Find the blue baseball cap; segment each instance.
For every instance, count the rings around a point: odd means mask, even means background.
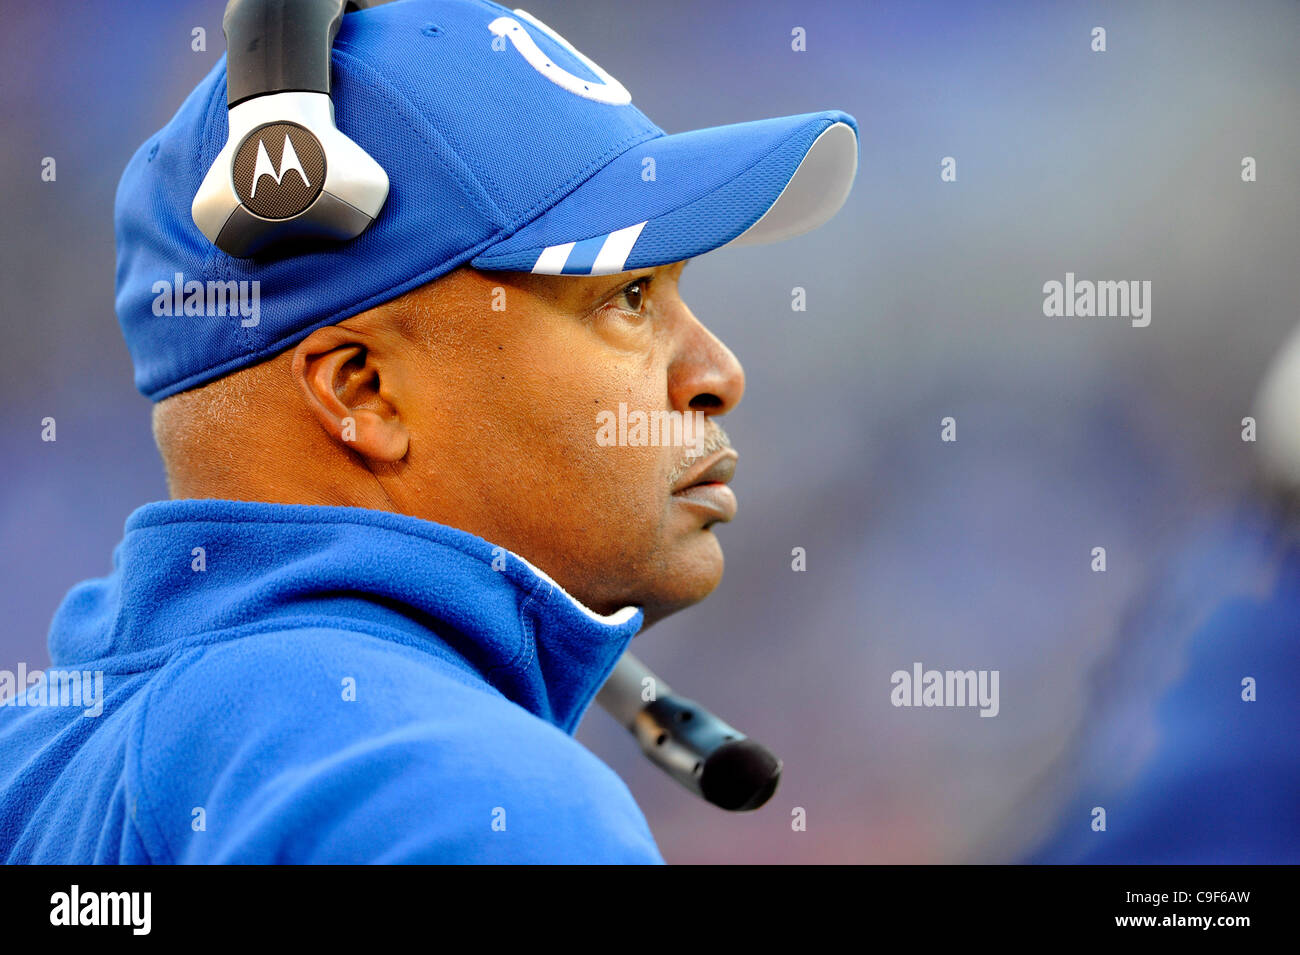
[[[806,232],[828,220],[846,200],[857,166],[857,123],[845,112],[831,110],[667,135],[637,110],[624,86],[540,21],[483,0],[405,0],[345,15],[332,51],[331,95],[337,125],[386,170],[391,188],[375,223],[352,241],[314,246],[297,254],[243,259],[226,255],[204,237],[190,214],[193,198],[227,138],[226,65],[223,56],[162,130],[145,142],[130,160],[118,187],[115,206],[117,315],[134,363],[136,387],[154,402],[263,361],[321,328],[383,303],[466,264],[482,270],[516,270],[559,275],[609,274],[677,262],[726,245],[777,241]]]

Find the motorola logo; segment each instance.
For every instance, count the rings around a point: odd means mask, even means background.
[[[290,137],[286,133],[281,160],[281,167],[278,171],[272,163],[266,150],[264,139],[259,141],[253,176],[253,184],[249,197],[255,197],[258,185],[263,176],[272,176],[277,185],[281,183],[283,176],[290,172],[296,172],[306,185],[310,185],[292,144]]]
[[[293,123],[277,122],[254,129],[239,146],[233,164],[234,186],[241,202],[254,214],[267,219],[283,219],[295,216],[307,209],[321,192],[325,176],[325,158],[321,145],[314,135],[303,127]]]

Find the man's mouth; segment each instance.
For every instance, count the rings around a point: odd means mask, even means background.
[[[677,480],[672,492],[674,500],[702,513],[708,519],[705,526],[718,521],[726,522],[733,519],[737,510],[737,498],[728,483],[734,476],[738,455],[734,449],[724,448],[696,462]]]

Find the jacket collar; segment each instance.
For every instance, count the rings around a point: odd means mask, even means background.
[[[309,619],[346,626],[349,619],[407,636],[407,640],[478,674],[511,700],[570,734],[642,623],[641,609],[629,606],[607,617],[588,609],[523,558],[464,531],[403,515],[369,509],[208,500],[178,500],[145,504],[128,518],[110,576],[81,583],[66,597],[51,626],[50,651],[55,665],[115,660],[119,669],[172,653],[179,646],[212,642],[233,628],[266,627]]]

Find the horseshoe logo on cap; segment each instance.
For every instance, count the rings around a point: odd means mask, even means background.
[[[504,16],[496,18],[488,25],[491,32],[498,37],[506,37],[533,68],[549,80],[567,91],[591,100],[612,105],[625,105],[631,102],[631,95],[622,84],[577,50],[556,32],[523,10],[515,9],[515,13],[548,35],[574,56],[600,78],[599,82],[582,79],[562,68],[543,53],[526,29],[515,18]]]

